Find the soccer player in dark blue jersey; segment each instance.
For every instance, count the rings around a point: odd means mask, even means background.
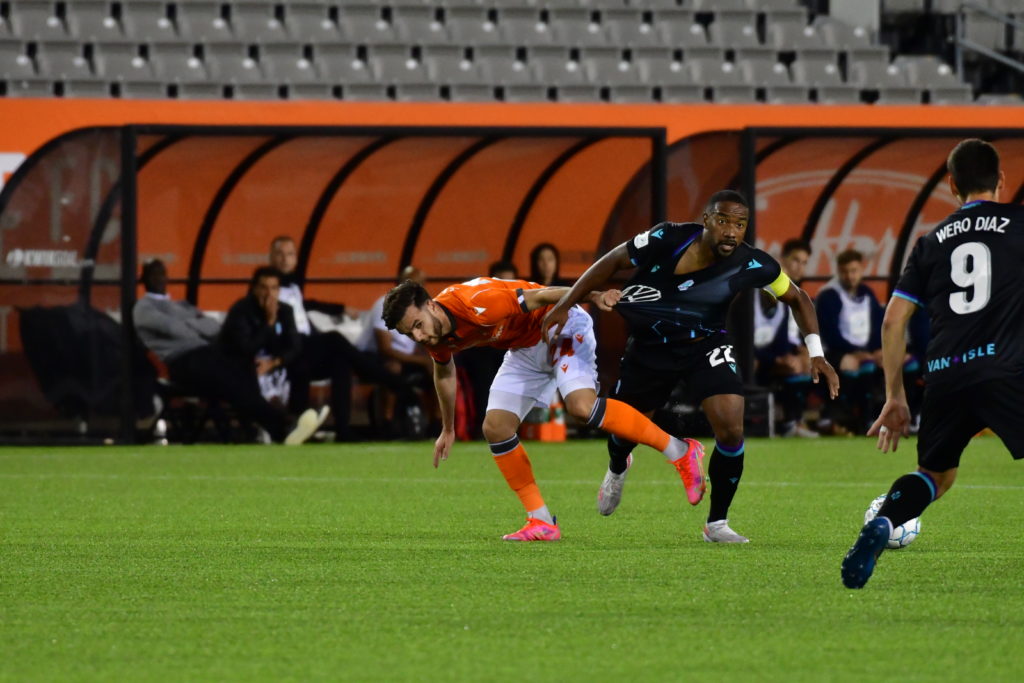
[[[1024,392],[1021,385],[1024,356],[1024,206],[998,203],[1004,180],[995,147],[977,138],[961,141],[948,156],[949,188],[963,206],[917,241],[886,309],[882,330],[883,367],[886,383],[886,404],[867,434],[878,435],[878,449],[895,451],[901,435],[909,434],[910,414],[902,377],[907,325],[918,306],[927,309],[932,330],[926,353],[925,389],[918,442],[918,470],[895,480],[875,519],[865,525],[841,565],[841,577],[847,588],[861,588],[868,581],[893,529],[918,516],[954,484],[962,451],[974,435],[987,426],[1001,438],[1015,460],[1024,458]]]
[[[572,306],[621,270],[636,268],[623,290],[605,292],[605,303],[619,311],[628,323],[630,334],[613,397],[649,415],[665,403],[675,386],[684,379],[695,400],[699,402],[714,431],[716,443],[707,472],[711,483],[710,512],[702,536],[708,542],[745,543],[748,539],[730,530],[726,516],[742,475],[744,456],[743,417],[743,389],[725,322],[729,305],[739,291],[762,287],[791,307],[810,352],[813,382],[824,376],[833,399],[838,391],[838,377],[823,355],[814,308],[809,296],[784,274],[777,260],[743,242],[749,215],[748,203],[740,193],[726,190],[712,194],[700,223],[662,223],[613,249],[589,268],[546,317],[541,329],[560,331]],[[608,442],[610,466],[598,494],[598,511],[608,516],[618,507],[635,444],[616,437]]]

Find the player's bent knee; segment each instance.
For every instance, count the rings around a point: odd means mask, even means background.
[[[489,443],[498,443],[512,438],[517,432],[518,425],[512,421],[505,419],[493,417],[489,413],[485,418],[482,427],[483,434]]]
[[[594,409],[594,404],[596,400],[596,393],[591,390],[581,389],[574,391],[564,398],[565,407],[568,414],[579,420],[584,421],[588,420]]]

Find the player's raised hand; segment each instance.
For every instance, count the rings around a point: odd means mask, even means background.
[[[883,452],[888,452],[890,445],[893,452],[897,450],[900,437],[909,435],[910,413],[908,405],[905,399],[900,400],[890,398],[885,403],[879,416],[869,429],[867,435],[871,436],[878,435],[877,448]]]
[[[447,460],[453,443],[455,439],[455,434],[454,430],[449,431],[443,430],[435,443],[433,462],[434,467],[437,469],[441,461]]]
[[[835,370],[825,358],[820,356],[811,357],[811,375],[813,383],[819,383],[820,376],[824,376],[828,386],[830,398],[835,399],[839,393],[839,379]]]
[[[615,289],[599,292],[592,292],[589,298],[590,301],[595,304],[600,311],[607,312],[611,312],[615,306],[622,299],[622,291]]]

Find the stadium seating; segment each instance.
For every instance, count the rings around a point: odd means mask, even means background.
[[[270,98],[491,101],[602,101],[627,102],[732,101],[795,102],[876,101],[970,102],[970,86],[936,54],[896,56],[862,27],[851,26],[800,0],[401,0],[167,0],[76,1],[12,0],[0,4],[0,77],[9,96],[119,97],[252,98],[266,92]],[[1024,48],[1024,33],[976,12],[964,15],[967,38],[997,50]],[[941,19],[959,11],[958,1],[888,0],[882,8],[896,17],[926,13]],[[1003,10],[1014,3],[992,0],[990,7]]]

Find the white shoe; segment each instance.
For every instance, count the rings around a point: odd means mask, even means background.
[[[807,438],[820,438],[820,434],[806,426],[803,422],[795,422],[781,435],[786,438],[794,437]]]
[[[716,543],[748,543],[749,539],[734,532],[728,525],[727,520],[718,520],[718,521],[707,523],[703,529],[702,535],[705,542]]]
[[[632,454],[627,455],[627,469],[620,474],[615,474],[609,470],[606,474],[599,489],[597,497],[597,508],[600,514],[606,516],[611,515],[617,508],[621,501],[622,492],[627,474],[632,464],[633,458]]]
[[[320,425],[318,412],[312,409],[307,409],[299,416],[295,428],[285,437],[284,445],[300,445],[309,439]]]

